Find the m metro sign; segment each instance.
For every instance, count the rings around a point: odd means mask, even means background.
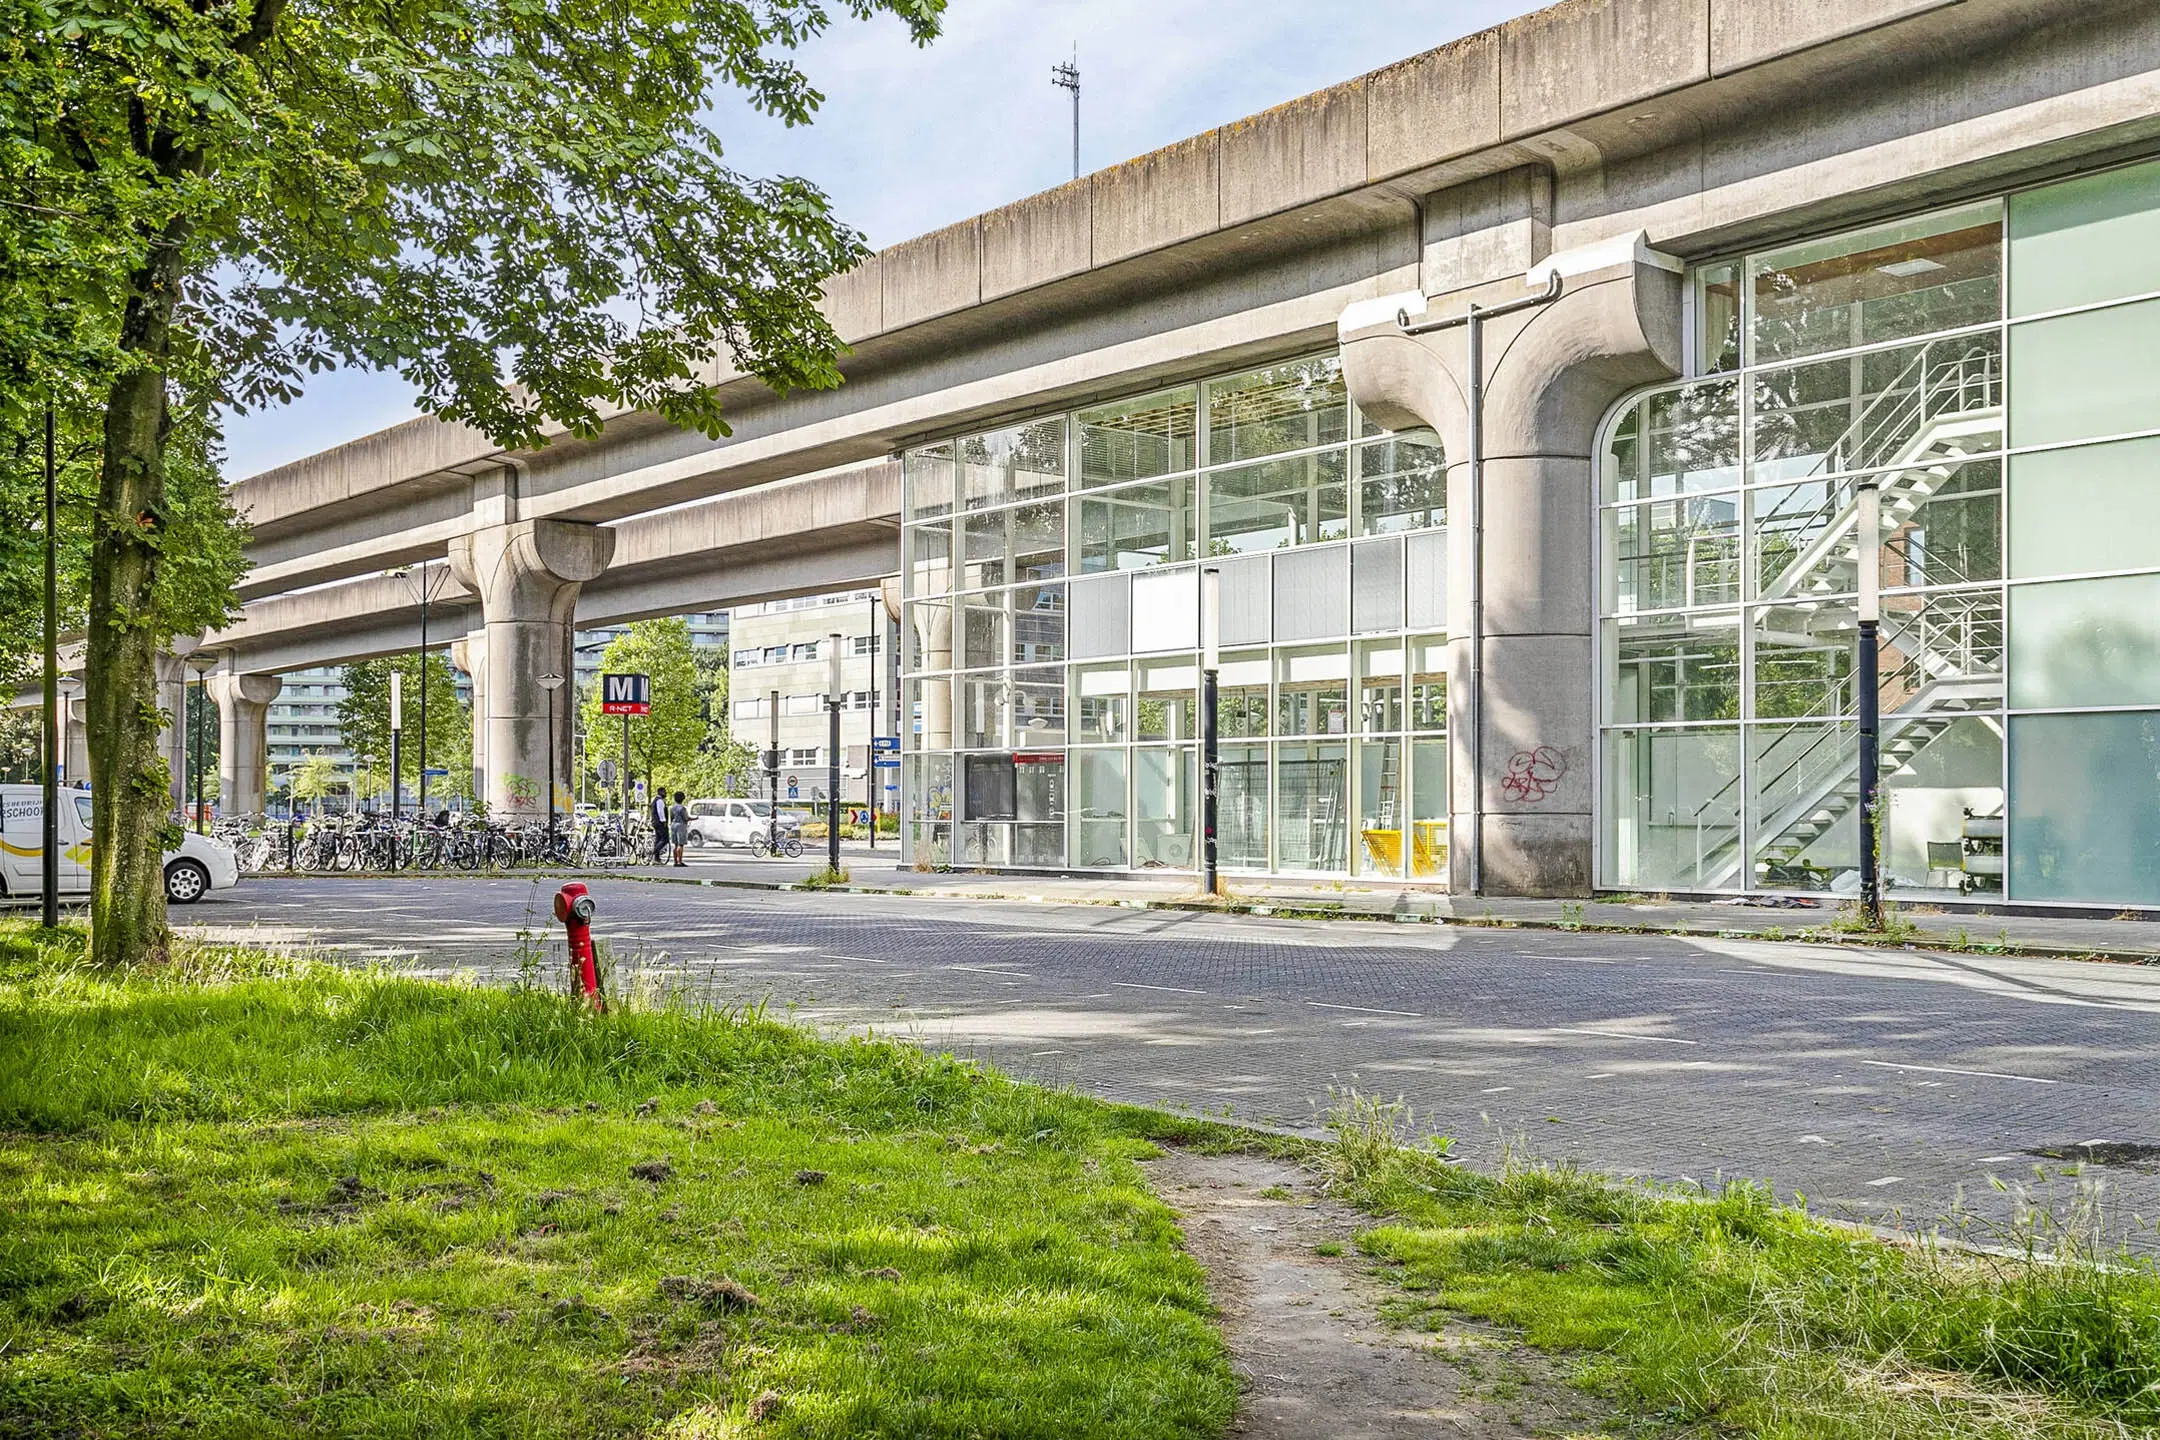
[[[600,678],[602,687],[603,713],[609,715],[648,715],[651,709],[649,676],[644,674],[602,674]]]

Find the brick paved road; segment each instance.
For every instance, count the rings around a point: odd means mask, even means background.
[[[1511,1140],[1533,1155],[1663,1180],[1765,1179],[1828,1214],[1893,1223],[1931,1222],[1956,1208],[1999,1221],[2012,1204],[1988,1179],[2035,1186],[2036,1163],[2051,1173],[2039,1193],[2061,1208],[2080,1181],[2026,1152],[2094,1141],[2160,1144],[2160,970],[1723,940],[1290,921],[1023,903],[732,891],[623,881],[598,881],[599,931],[648,970],[725,1004],[766,1001],[826,1027],[862,1026],[983,1056],[1013,1072],[1125,1101],[1193,1108],[1302,1129],[1317,1126],[1334,1089],[1405,1095],[1423,1123],[1457,1138],[1459,1154],[1489,1164]],[[252,881],[185,916],[220,936],[333,946],[349,956],[395,958],[432,970],[507,971],[521,924],[546,931],[551,888],[524,881],[451,879]],[[2085,1166],[2081,1182],[2105,1184],[2115,1233],[2140,1244],[2160,1211],[2160,1166]]]

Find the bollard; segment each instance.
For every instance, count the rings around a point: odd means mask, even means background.
[[[565,926],[569,955],[576,969],[578,983],[596,1011],[605,1011],[605,1005],[599,987],[594,946],[589,925],[597,905],[581,882],[568,882],[560,888],[554,900],[554,914]]]

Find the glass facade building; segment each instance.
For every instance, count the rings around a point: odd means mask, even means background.
[[[1691,266],[1689,374],[1620,403],[1602,427],[1595,481],[1597,613],[1597,885],[1610,890],[1852,893],[1860,854],[1857,657],[1860,563],[1880,564],[1881,864],[1895,895],[2160,906],[2160,163],[2125,167]],[[911,857],[930,864],[1121,871],[1198,868],[1198,592],[1202,567],[1222,572],[1220,856],[1226,870],[1443,880],[1448,818],[1445,467],[1434,435],[1382,432],[1348,401],[1336,356],[1324,354],[920,447],[904,456],[903,792]],[[1858,533],[1863,488],[1880,495],[1875,544]]]
[[[903,790],[910,858],[930,864],[1100,870],[1188,870],[1198,868],[1199,571],[1222,573],[1220,860],[1226,870],[1439,879],[1446,852],[1445,470],[1434,436],[1385,433],[1355,413],[1334,355],[1320,355],[924,447],[906,455],[903,539]]]
[[[2160,164],[2102,172],[1865,230],[1697,266],[1691,275],[1696,353],[1690,378],[1633,398],[1607,422],[1600,463],[1600,884],[1629,890],[1853,890],[1862,840],[1856,724],[1859,563],[1879,554],[1883,802],[1878,839],[1887,884],[1909,896],[1980,896],[2030,902],[2160,904]],[[1859,493],[1865,484],[1880,493],[1879,545],[1862,545]]]

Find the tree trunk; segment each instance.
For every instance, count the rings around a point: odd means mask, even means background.
[[[122,348],[137,364],[110,388],[105,416],[99,502],[93,526],[86,662],[85,707],[94,803],[91,872],[93,962],[110,967],[162,963],[169,945],[162,858],[169,819],[169,775],[158,744],[162,723],[156,684],[157,623],[154,597],[166,508],[164,455],[168,424],[165,366],[180,278],[181,226],[175,225],[157,238],[134,282],[122,329]]]

